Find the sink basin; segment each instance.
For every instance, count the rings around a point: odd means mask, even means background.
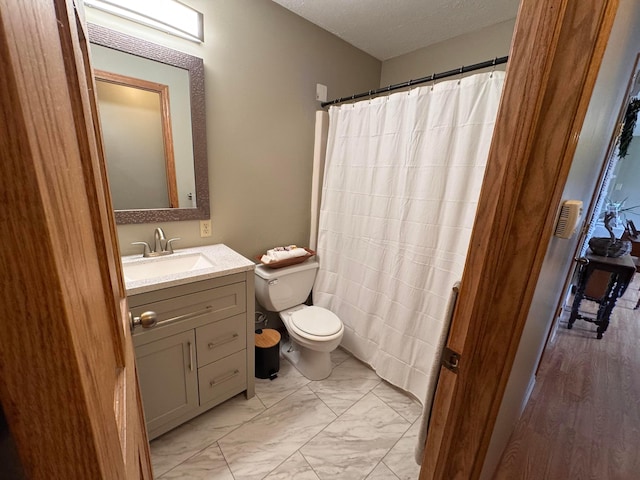
[[[123,263],[123,271],[125,279],[131,281],[135,281],[182,274],[202,269],[214,267],[214,263],[200,252],[186,255],[151,258],[139,262]]]

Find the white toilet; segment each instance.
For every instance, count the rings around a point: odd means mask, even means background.
[[[258,302],[269,311],[278,312],[288,332],[292,345],[282,345],[282,353],[304,376],[311,380],[320,380],[329,376],[331,372],[330,352],[336,349],[340,343],[344,332],[344,325],[337,316],[325,308],[303,304],[309,296],[314,283],[319,263],[312,261],[307,261],[301,264],[277,269],[271,269],[260,264],[255,270],[255,291]]]

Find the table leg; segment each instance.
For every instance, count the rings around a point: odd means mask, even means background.
[[[587,265],[582,265],[578,274],[578,280],[571,311],[567,327],[568,329],[572,329],[574,322],[578,318],[579,314],[579,308],[584,296],[585,291],[587,282],[591,272]]]
[[[606,331],[608,327],[610,319],[610,316],[616,303],[618,298],[623,294],[626,286],[624,282],[621,281],[621,276],[618,274],[612,274],[606,295],[605,295],[598,311],[596,324],[598,325],[597,334],[597,339],[602,339],[603,335]]]

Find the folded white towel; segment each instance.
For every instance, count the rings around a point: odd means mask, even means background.
[[[271,249],[267,250],[266,255],[270,255],[276,252],[288,251],[293,250],[299,248],[295,245],[289,245],[287,246],[275,247]]]
[[[277,249],[268,250],[266,254],[261,257],[261,261],[264,263],[270,263],[284,260],[292,258],[305,256],[309,253],[303,248],[295,248],[288,250],[275,250]]]

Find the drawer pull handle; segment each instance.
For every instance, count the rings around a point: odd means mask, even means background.
[[[210,387],[214,387],[214,386],[225,382],[232,379],[240,373],[238,369],[235,369],[233,372],[227,375],[217,379],[212,379],[210,382]]]
[[[213,349],[218,346],[234,341],[239,336],[238,333],[234,333],[233,335],[217,342],[212,342],[208,343],[208,347],[210,350]]]
[[[179,316],[169,318],[157,323],[158,325],[187,319],[193,317],[208,313],[213,309],[213,305],[209,305],[202,309],[194,312],[190,312]]]
[[[193,344],[190,342],[188,342],[189,354],[189,369],[192,373],[194,371],[193,348]]]

